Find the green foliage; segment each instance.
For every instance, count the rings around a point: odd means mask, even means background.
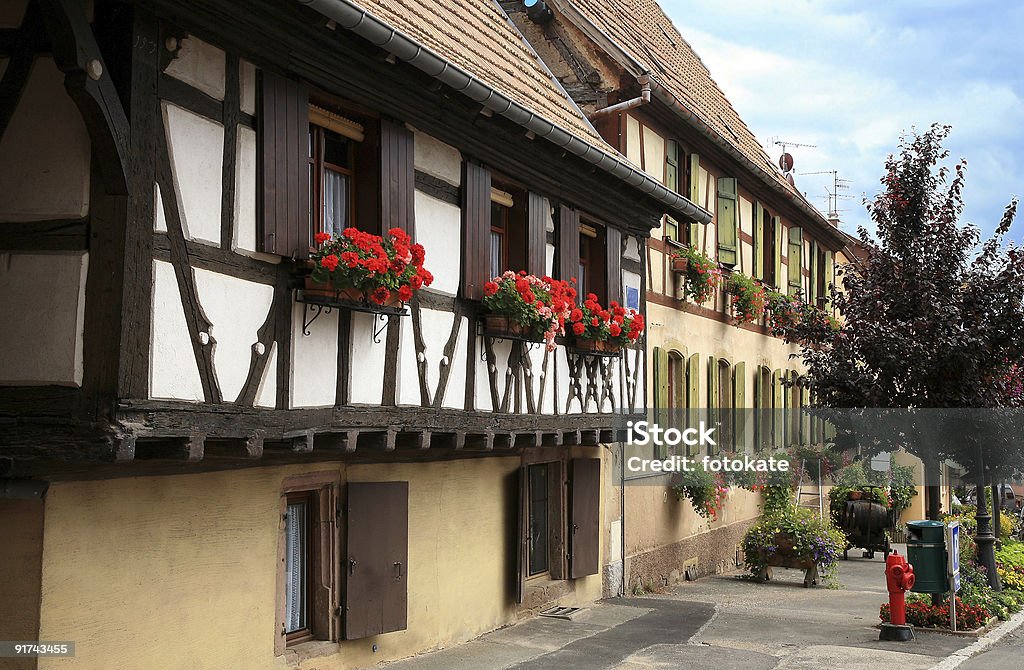
[[[716,520],[725,500],[728,491],[721,476],[708,472],[699,466],[691,471],[680,472],[677,476],[678,481],[672,487],[679,500],[688,499],[697,513],[710,521]]]
[[[726,287],[730,297],[730,301],[733,311],[733,318],[737,325],[757,321],[764,313],[766,297],[764,288],[754,279],[738,271],[734,271],[726,278]]]
[[[790,556],[802,560],[812,560],[821,567],[826,577],[830,576],[846,543],[845,536],[827,519],[820,519],[813,510],[797,508],[791,505],[765,514],[746,534],[743,541],[743,548],[746,564],[751,573],[757,575],[774,555]]]

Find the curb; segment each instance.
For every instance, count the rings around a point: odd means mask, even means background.
[[[983,652],[996,643],[1009,633],[1024,625],[1024,610],[1016,614],[1004,624],[995,628],[978,638],[974,643],[954,652],[948,657],[930,668],[929,670],[953,670],[972,657]]]

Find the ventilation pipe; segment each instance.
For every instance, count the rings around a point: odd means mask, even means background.
[[[651,86],[649,74],[639,76],[638,81],[641,85],[641,96],[618,103],[614,105],[600,109],[588,115],[591,120],[644,105],[651,101]]]
[[[537,24],[544,24],[552,20],[554,15],[552,11],[543,0],[523,0],[523,5],[528,18],[533,22]]]

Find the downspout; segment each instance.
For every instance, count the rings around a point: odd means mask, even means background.
[[[647,74],[639,76],[638,81],[642,86],[640,96],[635,98],[612,105],[598,110],[589,114],[588,118],[592,120],[606,116],[615,113],[635,108],[647,104],[651,101],[651,89],[650,76]]]
[[[713,216],[707,210],[669,189],[622,157],[588,142],[515,101],[500,91],[449,61],[422,44],[398,31],[350,0],[296,0],[300,4],[310,7],[324,16],[429,75],[491,111],[507,118],[518,125],[608,173],[652,198],[683,218],[698,223],[706,224],[711,222]]]

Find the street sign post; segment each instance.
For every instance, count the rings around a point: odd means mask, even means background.
[[[950,591],[949,599],[950,605],[951,628],[952,632],[957,632],[956,611],[956,595],[960,588],[960,559],[959,542],[960,526],[959,521],[950,521],[946,528],[947,566],[947,572]]]

